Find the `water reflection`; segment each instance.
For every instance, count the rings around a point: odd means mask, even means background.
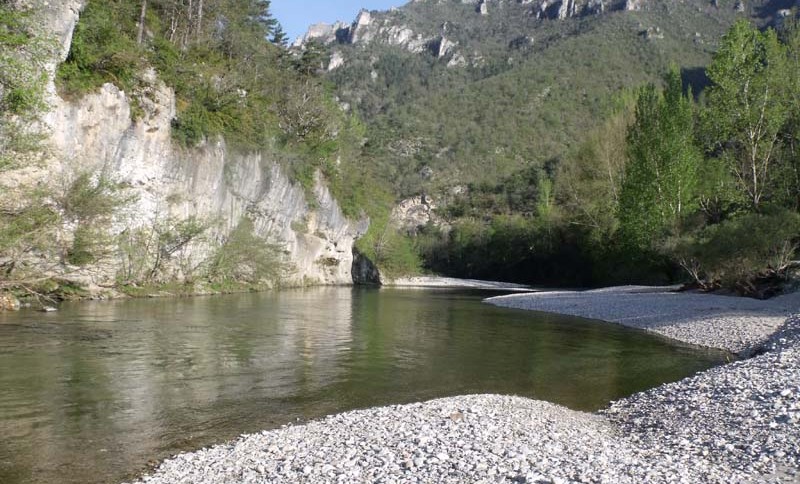
[[[698,371],[722,360],[721,354],[673,346],[656,337],[611,325],[497,308],[479,303],[481,294],[449,291],[418,291],[322,288],[225,297],[163,300],[121,301],[67,305],[58,313],[0,314],[0,483],[113,482],[141,471],[149,460],[231,438],[238,434],[357,407],[404,402],[457,394],[484,392],[511,393],[549,400],[578,409],[597,409],[612,399]]]

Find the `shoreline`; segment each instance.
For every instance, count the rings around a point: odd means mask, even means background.
[[[486,303],[505,308],[555,313],[598,320],[644,330],[681,342],[697,346],[724,350],[742,357],[748,357],[759,351],[769,338],[779,330],[789,317],[800,310],[800,292],[786,294],[767,300],[759,300],[740,297],[697,293],[676,292],[672,287],[621,286],[585,291],[551,291],[501,296],[485,299]]]
[[[565,314],[613,315],[617,323],[645,329],[685,342],[759,355],[724,365],[610,403],[606,409],[593,413],[574,411],[551,403],[518,397],[493,395],[466,395],[410,404],[371,408],[342,413],[311,422],[243,436],[236,441],[178,455],[162,462],[153,473],[141,478],[140,483],[204,482],[208,483],[261,482],[505,482],[557,483],[578,482],[662,483],[800,482],[800,316],[791,316],[799,295],[788,295],[771,306],[769,302],[718,296],[668,293],[658,289],[625,287],[575,293],[567,291],[503,296],[486,301],[521,308],[539,310],[557,304]],[[605,301],[604,307],[592,307],[591,301]],[[726,327],[734,329],[733,334],[723,334]]]
[[[0,311],[41,310],[45,307],[56,309],[59,304],[66,302],[77,302],[136,299],[186,298],[250,293],[311,288],[316,287],[333,287],[346,286],[354,288],[363,287],[376,287],[406,289],[469,289],[506,292],[530,292],[534,290],[531,286],[502,282],[429,276],[414,276],[395,279],[382,285],[336,284],[328,284],[286,285],[273,287],[265,285],[238,283],[222,287],[205,284],[166,283],[137,286],[124,286],[101,288],[88,288],[77,294],[72,294],[68,297],[61,297],[57,295],[42,295],[38,297],[33,294],[20,296],[8,291],[0,290]],[[46,300],[49,304],[42,303],[42,299]]]
[[[454,278],[435,276],[414,276],[412,277],[402,277],[385,282],[381,287],[392,288],[427,289],[434,288],[471,289],[516,292],[523,292],[527,293],[535,290],[533,287],[525,285],[505,282]]]

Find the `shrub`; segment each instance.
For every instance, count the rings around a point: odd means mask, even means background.
[[[108,81],[116,84],[119,88],[131,92],[135,86],[136,76],[143,66],[143,54],[137,45],[132,34],[132,19],[137,18],[135,13],[136,5],[130,2],[107,0],[102,2],[94,1],[88,2],[75,29],[70,52],[65,62],[60,65],[57,74],[60,88],[66,93],[72,95],[81,95],[96,89]]]
[[[706,289],[725,287],[749,295],[757,294],[756,282],[763,278],[784,276],[797,247],[797,240],[800,233],[800,215],[786,210],[777,210],[770,213],[753,213],[745,214],[705,228],[693,235],[685,236],[674,245],[673,253],[678,261],[700,286]]]
[[[253,223],[250,219],[245,217],[215,252],[210,261],[209,270],[209,278],[213,283],[232,282],[230,281],[258,284],[269,283],[274,285],[280,283],[289,269],[283,258],[283,249],[280,245],[271,243],[255,234]]]

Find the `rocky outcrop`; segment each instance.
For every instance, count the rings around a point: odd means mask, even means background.
[[[130,96],[111,84],[104,85],[99,91],[74,101],[58,98],[53,82],[55,67],[66,56],[81,5],[80,1],[44,3],[44,19],[48,27],[62,42],[61,59],[54,59],[50,69],[50,111],[43,117],[50,134],[50,159],[41,167],[12,172],[2,181],[7,189],[38,185],[45,186],[63,185],[83,173],[102,174],[122,187],[130,201],[107,228],[110,237],[141,228],[153,227],[169,221],[196,220],[208,227],[203,237],[186,246],[180,267],[169,268],[175,279],[186,275],[184,266],[197,267],[246,217],[252,222],[254,235],[280,246],[292,270],[288,283],[348,284],[352,282],[353,243],[367,229],[368,221],[354,222],[345,216],[321,177],[317,176],[312,187],[305,188],[291,181],[279,164],[267,152],[243,152],[230,149],[222,139],[212,140],[195,149],[183,149],[171,140],[171,124],[176,115],[175,96],[152,72],[145,76],[149,85],[137,98],[144,115],[132,121]],[[90,287],[113,285],[120,267],[118,258],[111,256],[104,263],[78,270],[73,267],[53,276],[65,277]],[[62,230],[68,238],[73,227],[65,226]]]
[[[342,22],[337,22],[333,24],[319,23],[311,25],[306,33],[294,41],[293,47],[301,47],[311,41],[316,41],[325,44],[333,43],[341,39],[349,37],[350,26]]]
[[[643,8],[644,0],[627,0],[625,4],[625,10],[628,11],[637,11],[642,9]]]
[[[410,234],[416,234],[423,227],[431,223],[437,226],[442,226],[443,222],[439,216],[435,212],[437,205],[431,198],[425,195],[415,196],[401,201],[393,210],[391,216],[392,223],[399,229]]]
[[[327,67],[328,71],[332,71],[337,69],[345,65],[346,60],[342,53],[338,51],[334,51],[331,55],[330,60]]]
[[[331,60],[327,70],[335,70],[347,62],[347,56],[335,45],[357,45],[366,46],[371,43],[379,43],[403,48],[414,53],[430,52],[451,67],[463,67],[470,64],[479,65],[478,55],[473,56],[457,50],[457,42],[448,40],[450,23],[445,21],[439,31],[418,32],[408,22],[408,18],[394,10],[387,12],[373,12],[366,10],[361,10],[354,22],[349,25],[339,22],[332,25],[326,24],[316,24],[311,26],[306,34],[297,40],[293,47],[301,50],[306,43],[313,40],[334,46]],[[530,14],[541,20],[561,20],[589,15],[594,15],[626,9],[638,11],[646,0],[413,0],[408,4],[425,3],[443,4],[454,3],[469,5],[481,16],[488,16],[495,8],[501,9],[513,6],[517,8],[523,7]]]
[[[372,16],[370,12],[366,10],[361,10],[358,15],[350,30],[350,37],[349,39],[350,43],[356,43],[360,41],[369,42],[372,38],[374,31],[370,27],[372,24]]]

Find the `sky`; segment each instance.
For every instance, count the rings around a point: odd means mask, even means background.
[[[291,42],[305,33],[309,25],[321,22],[330,23],[341,20],[347,23],[352,22],[363,7],[369,10],[386,10],[394,6],[400,6],[408,2],[406,0],[271,0],[271,11],[273,15],[281,23]]]

